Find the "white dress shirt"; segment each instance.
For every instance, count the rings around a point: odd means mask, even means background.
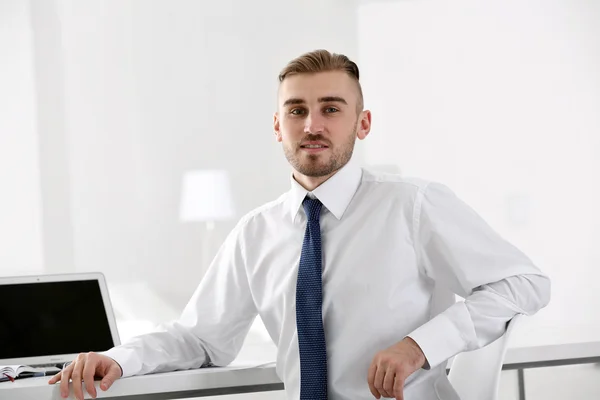
[[[350,163],[311,193],[324,204],[320,220],[323,256],[323,314],[328,360],[328,390],[330,400],[373,400],[367,384],[368,369],[375,354],[409,336],[417,342],[426,356],[428,365],[411,375],[405,385],[405,400],[449,400],[457,398],[446,377],[446,361],[458,353],[479,348],[503,335],[507,321],[517,314],[533,314],[549,302],[550,280],[521,252],[498,235],[472,210],[443,185],[365,170]],[[235,358],[254,319],[259,314],[277,349],[277,370],[290,400],[299,399],[299,352],[296,325],[295,295],[298,268],[306,223],[302,202],[308,192],[292,178],[290,192],[244,216],[225,241],[193,296],[178,320],[162,327],[160,331],[138,337],[105,353],[121,365],[124,376],[170,370],[196,368],[210,363],[224,367]],[[455,303],[454,294],[466,300]]]

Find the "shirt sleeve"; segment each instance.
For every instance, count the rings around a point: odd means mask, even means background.
[[[415,247],[420,266],[426,275],[435,281],[435,285],[460,296],[466,300],[457,302],[408,335],[421,347],[427,360],[425,368],[432,368],[461,352],[478,349],[496,340],[505,332],[507,323],[517,314],[531,315],[548,304],[550,297],[550,280],[531,261],[525,254],[499,236],[477,213],[459,199],[445,186],[431,182],[419,194],[415,203],[414,233]]]
[[[230,363],[237,355],[257,313],[248,282],[243,251],[240,240],[240,224],[230,234],[222,245],[207,272],[178,320],[161,326],[154,332],[138,336],[124,344],[101,353],[114,359],[122,367],[123,377],[158,372],[196,368],[208,365],[224,366]]]

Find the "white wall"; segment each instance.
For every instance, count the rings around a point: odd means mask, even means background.
[[[197,168],[225,168],[231,173],[238,216],[288,190],[289,169],[279,145],[274,141],[271,124],[276,102],[277,74],[287,61],[303,52],[323,47],[356,57],[356,17],[354,1],[331,0],[326,2],[314,0],[299,4],[273,0],[257,2],[234,0],[214,2],[186,1],[87,1],[57,0],[36,6],[52,16],[52,6],[60,24],[38,21],[47,34],[53,33],[60,45],[54,59],[46,59],[61,72],[62,88],[57,88],[62,105],[46,137],[57,137],[60,125],[64,134],[58,138],[65,146],[49,148],[49,159],[60,160],[61,187],[67,187],[70,214],[73,266],[77,271],[100,270],[112,281],[145,280],[175,308],[182,307],[202,276],[201,255],[203,226],[178,222],[178,212],[181,178],[185,170]],[[220,243],[236,221],[219,224],[215,242]],[[40,85],[48,84],[52,77],[39,73]],[[68,259],[69,249],[63,240],[63,259]],[[64,210],[64,203],[55,202],[51,209]],[[362,150],[357,149],[356,158],[362,158]]]
[[[69,159],[65,123],[65,104],[64,59],[61,24],[57,10],[56,0],[31,0],[31,24],[33,32],[33,45],[37,114],[37,135],[39,143],[39,166],[42,200],[42,214],[44,261],[46,273],[75,272],[73,242],[73,225],[71,212]]]
[[[34,66],[29,2],[18,0],[2,0],[0,4],[0,275],[15,275],[40,272],[44,268],[42,237],[40,174],[38,156],[38,139],[36,129],[36,97],[34,81]]]

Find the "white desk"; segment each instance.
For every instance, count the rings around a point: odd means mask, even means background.
[[[276,374],[274,363],[269,365],[250,368],[237,367],[229,368],[206,368],[194,370],[173,372],[130,377],[117,380],[107,392],[103,392],[99,387],[100,381],[96,381],[97,398],[123,400],[158,400],[175,399],[278,390],[283,390],[283,385]],[[51,385],[47,383],[50,377],[29,378],[0,383],[0,400],[61,400],[59,384]],[[71,391],[69,399],[75,399],[71,385]],[[85,398],[91,398],[84,390]]]
[[[263,366],[248,368],[238,366],[225,368],[209,368],[132,377],[117,380],[107,392],[101,391],[96,383],[98,398],[121,400],[164,400],[278,390],[283,390],[283,385],[276,374],[274,362]],[[555,345],[509,348],[506,355],[503,370],[519,370],[520,399],[525,399],[524,390],[523,369],[600,362],[600,342],[589,342]],[[0,383],[0,400],[61,400],[59,386],[46,384],[49,377],[30,378],[9,382]],[[71,399],[74,399],[71,388]]]

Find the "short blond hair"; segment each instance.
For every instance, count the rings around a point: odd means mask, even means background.
[[[359,79],[359,69],[356,63],[350,60],[346,55],[333,53],[326,50],[321,49],[306,53],[290,61],[279,74],[279,83],[283,82],[287,77],[292,75],[333,71],[342,71],[347,73],[350,77],[354,79],[357,85],[359,95],[357,105],[358,112],[362,111],[364,106],[362,90]]]

